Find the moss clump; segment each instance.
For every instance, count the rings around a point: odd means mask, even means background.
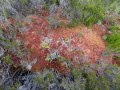
[[[68,13],[68,15],[69,13],[72,19],[70,23],[71,24],[72,22],[74,26],[74,23],[76,26],[76,20],[78,22],[79,20],[79,22],[88,26],[98,22],[102,20],[104,17],[104,10],[103,6],[104,8],[102,0],[97,0],[99,1],[93,0],[70,0],[70,4],[71,12]]]
[[[114,33],[110,35],[109,35],[106,41],[107,41],[107,45],[109,49],[110,49],[114,52],[120,52],[120,33]]]

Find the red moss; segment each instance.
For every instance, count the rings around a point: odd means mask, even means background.
[[[36,57],[38,61],[37,62],[34,66],[33,64],[32,70],[35,71],[43,70],[45,68],[53,68],[58,71],[61,72],[65,72],[66,69],[67,71],[67,66],[62,64],[62,63],[57,60],[53,60],[47,61],[45,60],[47,56],[51,54],[52,51],[57,51],[57,53],[61,56],[66,58],[67,59],[72,61],[73,65],[77,65],[80,61],[81,63],[81,57],[83,57],[82,61],[92,63],[96,63],[96,62],[99,58],[100,60],[101,54],[105,49],[105,44],[101,37],[102,34],[98,33],[97,30],[101,30],[104,28],[100,28],[97,25],[91,29],[89,29],[84,26],[80,26],[73,28],[63,28],[65,27],[55,29],[53,30],[48,30],[47,28],[48,24],[45,18],[41,18],[37,16],[34,15],[26,17],[32,20],[28,24],[28,22],[25,23],[25,27],[29,28],[29,30],[22,33],[20,37],[17,37],[20,39],[22,35],[22,39],[20,40],[24,41],[26,48],[29,53],[30,59],[32,62]],[[47,38],[47,41],[44,39]],[[23,23],[25,22],[24,20]]]

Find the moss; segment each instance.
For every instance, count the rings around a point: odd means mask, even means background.
[[[87,77],[86,90],[99,90],[98,87],[98,82],[97,77],[95,71],[93,71],[91,72],[87,75]]]
[[[4,87],[2,86],[0,86],[0,90],[4,90]]]
[[[81,74],[80,71],[73,69],[71,72],[71,73],[76,80]]]
[[[117,74],[114,80],[113,81],[113,90],[120,90],[120,74]]]
[[[33,80],[33,82],[36,82],[42,89],[43,90],[48,90],[48,88],[51,83],[51,82],[55,82],[54,79],[55,81],[55,76],[53,72],[48,70],[44,70],[43,72],[39,72]]]
[[[120,30],[120,26],[115,24],[113,26],[112,24],[109,28],[110,30],[114,32],[115,31],[116,31]]]
[[[104,16],[104,10],[103,6],[104,8],[102,0],[97,0],[99,1],[93,0],[78,0],[80,1],[76,0],[70,0],[70,2],[71,8],[73,12],[71,12],[71,13],[73,17],[72,16],[72,21],[71,22],[73,23],[69,24],[74,26],[74,23],[76,26],[76,20],[78,22],[79,20],[79,22],[88,26],[92,25],[93,24],[98,22],[99,21],[103,20]]]
[[[80,24],[80,21],[76,19],[74,19],[70,21],[67,26],[70,27],[74,27]]]
[[[20,3],[24,5],[28,4],[28,0],[19,0]]]
[[[110,83],[108,79],[109,78],[107,78],[104,76],[99,76],[98,79],[98,89],[101,90],[110,90]]]
[[[10,86],[8,90],[15,90],[19,88],[20,87],[20,83],[18,82],[14,82],[16,83],[12,83],[14,84]],[[1,90],[1,89],[0,88],[0,90]]]
[[[4,59],[5,63],[8,64],[13,64],[13,62],[10,55],[9,54],[5,56]]]
[[[115,55],[113,58],[115,59],[113,60],[119,60],[120,62],[120,56]]]
[[[120,33],[114,33],[110,35],[109,35],[106,41],[107,41],[107,45],[109,49],[110,49],[114,52],[120,52]]]

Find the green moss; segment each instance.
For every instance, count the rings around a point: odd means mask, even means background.
[[[20,83],[18,82],[14,82],[9,88],[8,90],[16,90],[20,87]],[[1,90],[1,89],[0,88],[0,90]]]
[[[45,10],[47,10],[48,12],[49,8],[49,4],[48,6],[47,2],[44,6]]]
[[[120,60],[120,56],[115,55],[113,58],[115,59],[113,60]]]
[[[18,22],[16,24],[17,27],[22,28],[24,25],[24,23]],[[33,21],[32,20],[32,22],[33,22]]]
[[[74,26],[74,23],[76,26],[76,21],[80,21],[79,22],[84,24],[88,26],[93,25],[91,24],[97,23],[97,22],[102,20],[104,17],[104,8],[102,0],[96,0],[98,1],[94,0],[78,0],[80,1],[76,0],[70,0],[71,8],[73,12],[70,13],[73,15],[73,18],[72,22],[71,20],[72,24],[70,24]]]
[[[9,54],[5,56],[4,59],[5,63],[8,64],[13,64],[13,60],[12,62],[11,58]]]
[[[115,52],[120,52],[120,33],[114,33],[110,35],[109,35],[106,41],[107,41],[107,44],[108,48]]]
[[[71,71],[71,73],[75,79],[79,78],[79,77],[81,74],[82,73],[78,70],[74,69]]]
[[[21,4],[25,5],[28,4],[28,0],[19,0]]]
[[[113,81],[113,89],[116,90],[120,90],[120,74],[119,75],[118,73]]]
[[[99,90],[97,84],[98,86],[98,82],[97,77],[95,71],[90,72],[87,76],[87,77],[86,90]]]
[[[106,34],[105,36],[104,34],[102,37],[103,40],[106,40],[107,38]]]
[[[0,90],[4,90],[4,87],[2,86],[0,86]]]
[[[103,75],[97,75],[95,71],[94,70],[92,71],[91,72],[87,74],[86,80],[87,80],[86,86],[86,90],[110,90],[110,82],[109,82],[108,78],[107,78]]]
[[[80,24],[80,21],[76,19],[73,19],[73,20],[69,22],[67,26],[70,27],[74,27]]]
[[[98,79],[98,89],[101,90],[110,90],[110,83],[108,79],[109,78],[107,78],[104,76],[99,76]]]
[[[116,31],[120,30],[120,25],[118,25],[114,24],[116,25],[112,25],[108,28],[111,29],[109,30]]]
[[[55,79],[55,76],[53,72],[48,70],[44,70],[43,72],[39,72],[33,80],[33,82],[36,82],[42,89],[43,90],[48,90],[48,87],[52,81],[53,83]]]

